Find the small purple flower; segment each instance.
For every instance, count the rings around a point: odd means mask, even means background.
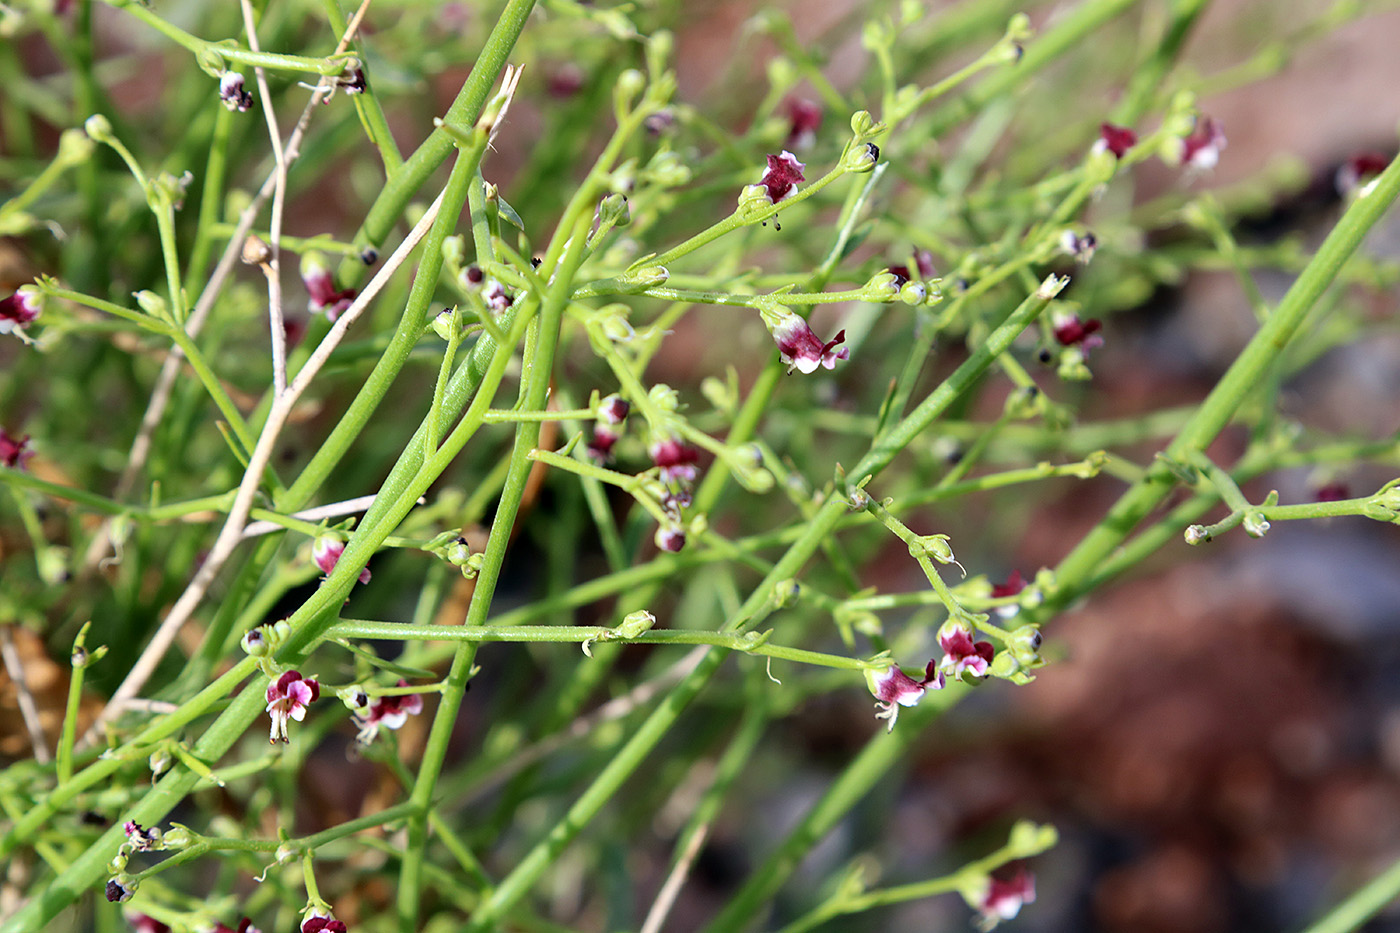
[[[1097,151],[1107,151],[1112,153],[1116,158],[1120,158],[1137,143],[1137,135],[1132,129],[1105,122],[1100,125],[1100,137],[1093,147]]]
[[[994,647],[989,641],[973,642],[971,630],[958,623],[950,621],[943,626],[939,633],[939,643],[946,656],[939,665],[939,669],[956,679],[967,673],[977,677],[985,676],[994,655]]]
[[[782,361],[789,365],[789,372],[796,369],[806,374],[814,372],[819,366],[833,370],[837,360],[849,359],[849,348],[836,348],[846,340],[844,330],[840,331],[831,341],[824,343],[820,340],[801,316],[785,309],[770,311],[764,311],[764,321],[778,346]]]
[[[662,481],[668,484],[683,484],[693,482],[697,475],[697,465],[699,461],[699,453],[696,448],[676,437],[671,437],[652,444],[649,451],[653,464],[659,468]]]
[[[22,330],[39,316],[43,308],[43,293],[33,285],[20,287],[14,294],[0,300],[0,334],[7,334]]]
[[[219,97],[227,109],[233,112],[247,112],[253,105],[253,99],[250,93],[245,88],[245,79],[242,74],[234,71],[225,71],[220,78]]]
[[[313,561],[323,574],[329,575],[335,567],[345,548],[345,542],[333,535],[321,535],[314,541],[312,555]],[[372,576],[370,570],[366,567],[361,570],[358,578],[360,583],[369,583]]]
[[[26,434],[16,440],[0,427],[0,464],[13,469],[25,469],[25,462],[35,454],[29,447],[30,436]]]
[[[1198,119],[1195,127],[1190,135],[1181,140],[1180,161],[1188,167],[1199,170],[1210,170],[1218,164],[1220,153],[1228,144],[1219,122],[1209,116]]]
[[[1026,584],[1019,570],[1014,570],[1003,584],[993,584],[991,591],[992,598],[1005,598],[1018,595],[1025,589]],[[1004,605],[997,608],[997,614],[1004,618],[1014,617],[1019,611],[1019,607],[1015,605]]]
[[[768,200],[773,203],[779,203],[796,192],[799,183],[806,181],[803,172],[805,164],[800,162],[790,151],[785,150],[779,155],[767,155],[767,167],[759,183],[767,192]]]
[[[1055,338],[1061,345],[1068,346],[1079,345],[1084,353],[1094,348],[1103,345],[1103,339],[1095,334],[1103,326],[1098,319],[1081,320],[1077,314],[1056,312],[1051,318],[1052,330]]]
[[[318,909],[304,918],[300,928],[301,933],[347,933],[347,927],[345,923],[328,914],[323,914]]]
[[[976,922],[979,929],[985,931],[991,930],[1002,921],[1016,917],[1022,906],[1035,900],[1034,876],[1021,867],[1013,877],[1005,881],[991,877],[978,906],[980,915]]]
[[[813,101],[801,98],[791,98],[787,104],[787,111],[790,121],[790,128],[785,144],[788,149],[799,150],[810,148],[815,141],[817,131],[821,126],[823,115],[820,105]]]
[[[311,251],[303,255],[300,268],[300,273],[309,295],[308,310],[312,313],[324,313],[328,320],[332,322],[349,307],[357,292],[352,288],[341,290],[336,289],[332,273],[319,252]]]
[[[305,714],[306,706],[319,697],[319,685],[316,680],[302,677],[297,670],[289,670],[272,682],[266,690],[267,710],[271,719],[270,742],[289,741],[287,728],[290,720],[303,721]]]
[[[881,672],[866,671],[869,688],[878,701],[876,718],[888,720],[888,730],[892,732],[900,707],[915,707],[929,689],[943,689],[944,677],[935,660],[929,660],[922,680],[915,680],[904,672],[898,665],[892,664]]]
[[[354,717],[359,728],[357,742],[363,745],[368,745],[374,740],[380,727],[396,730],[400,728],[406,723],[408,716],[420,714],[423,708],[422,696],[418,694],[403,694],[405,695],[377,696],[369,700],[367,707],[363,712],[355,712]],[[397,684],[400,688],[409,686],[408,681],[400,679]]]

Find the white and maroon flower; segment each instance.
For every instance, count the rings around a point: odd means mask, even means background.
[[[988,885],[977,906],[980,914],[976,922],[979,929],[985,931],[993,930],[1001,921],[1015,918],[1024,904],[1031,903],[1035,900],[1034,876],[1021,867],[1012,878],[1005,880],[989,878]]]
[[[630,404],[618,395],[614,394],[608,396],[601,401],[598,408],[598,421],[613,425],[621,424],[627,417],[630,411]]]
[[[818,338],[805,319],[786,309],[763,311],[763,318],[778,347],[782,361],[789,365],[789,371],[796,369],[804,373],[812,373],[819,367],[834,369],[836,361],[849,359],[849,349],[844,347],[837,348],[846,340],[844,330],[840,331],[831,341],[824,343]]]
[[[908,675],[897,665],[892,664],[882,671],[867,671],[866,676],[870,690],[877,700],[877,718],[888,720],[888,729],[892,731],[898,714],[899,707],[915,707],[929,689],[943,689],[944,677],[935,660],[929,660],[922,680],[916,680]]]
[[[500,314],[510,307],[513,303],[513,298],[499,281],[491,279],[485,282],[482,291],[482,298],[493,313]]]
[[[939,665],[941,671],[956,679],[961,677],[965,672],[978,677],[985,676],[994,655],[994,647],[989,641],[974,642],[970,630],[958,622],[948,621],[939,631],[939,643],[946,656]]]
[[[123,827],[127,840],[133,851],[150,851],[159,843],[162,834],[159,828],[154,827],[147,829],[143,828],[140,824],[133,821],[127,821]]]
[[[1110,151],[1116,158],[1120,158],[1137,143],[1137,135],[1132,129],[1105,122],[1100,125],[1100,138],[1094,145],[1095,151]]]
[[[1019,570],[1014,570],[1004,583],[992,585],[991,592],[992,598],[1000,599],[1018,595],[1025,589],[1026,583]],[[997,607],[996,611],[1002,618],[1012,618],[1019,612],[1019,606],[1012,604]]]
[[[654,536],[654,542],[660,550],[668,552],[680,552],[686,544],[686,533],[681,527],[664,525],[659,527]]]
[[[1335,175],[1334,184],[1338,193],[1345,196],[1351,194],[1370,182],[1388,166],[1390,161],[1384,154],[1376,152],[1363,152],[1351,157],[1339,167]]]
[[[136,933],[171,933],[171,927],[147,915],[133,912],[126,912],[125,918]]]
[[[7,334],[22,330],[39,316],[43,308],[43,294],[36,286],[20,286],[15,293],[6,298],[0,300],[0,334]]]
[[[1078,345],[1084,353],[1103,344],[1103,339],[1095,333],[1103,326],[1098,319],[1081,320],[1077,314],[1064,312],[1055,312],[1051,319],[1052,330],[1056,340],[1062,345],[1067,346]]]
[[[1060,244],[1062,250],[1081,264],[1087,264],[1092,258],[1097,248],[1097,238],[1093,233],[1087,231],[1081,235],[1073,230],[1065,230],[1061,237]]]
[[[314,541],[312,554],[314,563],[326,576],[330,574],[338,562],[345,548],[345,542],[333,535],[321,535]],[[366,567],[361,570],[358,578],[360,583],[368,583],[372,576],[370,570]]]
[[[247,112],[253,105],[252,95],[245,89],[245,79],[242,74],[234,71],[225,71],[220,78],[219,97],[227,109],[233,112]]]
[[[296,670],[289,670],[272,682],[266,690],[267,710],[271,719],[270,742],[289,741],[287,727],[290,720],[303,721],[305,714],[306,706],[319,697],[319,684],[315,679],[305,678]]]
[[[793,98],[788,101],[787,110],[791,123],[785,145],[790,149],[799,150],[807,149],[815,142],[816,134],[822,123],[823,113],[819,104],[803,98]]]
[[[309,295],[308,310],[312,313],[324,313],[329,321],[333,321],[350,306],[357,293],[353,287],[337,291],[332,274],[321,254],[315,251],[310,251],[303,255],[300,267],[300,273]]]
[[[331,915],[318,910],[314,910],[303,919],[300,929],[301,933],[347,933],[347,927],[344,922],[336,919]]]
[[[399,695],[377,696],[370,699],[363,711],[358,711],[353,715],[359,728],[357,740],[360,744],[367,745],[373,741],[380,727],[396,730],[400,728],[406,723],[408,716],[422,713],[423,701],[420,693]],[[401,679],[397,682],[399,687],[409,687],[408,681]]]
[[[653,463],[660,471],[660,479],[669,485],[678,485],[692,482],[696,479],[699,453],[696,448],[676,437],[670,437],[652,444],[649,451]]]
[[[613,447],[620,438],[619,432],[610,426],[602,423],[594,425],[592,438],[586,445],[586,451],[593,460],[599,463],[606,463],[611,459]]]
[[[359,94],[367,91],[367,82],[362,68],[354,67],[347,70],[337,81],[337,85],[349,94]]]
[[[805,164],[800,162],[790,151],[784,150],[780,155],[767,155],[767,167],[758,185],[766,189],[768,200],[772,203],[779,203],[797,191],[798,184],[805,181],[803,171]]]
[[[1218,164],[1220,153],[1228,144],[1219,122],[1209,116],[1199,118],[1191,134],[1180,141],[1180,162],[1193,169],[1202,170],[1212,169]]]
[[[29,448],[30,435],[26,434],[17,439],[9,435],[4,429],[0,427],[0,463],[7,467],[17,469],[24,469],[26,461],[34,455],[33,450]]]

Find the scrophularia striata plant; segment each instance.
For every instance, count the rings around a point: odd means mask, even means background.
[[[6,56],[5,147],[0,227],[27,263],[0,299],[8,381],[0,396],[4,620],[71,658],[59,697],[22,692],[23,752],[0,775],[3,933],[86,928],[152,931],[613,929],[808,930],[839,916],[955,892],[984,931],[1037,909],[1035,874],[1057,832],[1004,813],[1008,842],[919,865],[897,860],[895,820],[875,838],[845,842],[852,865],[897,864],[888,877],[833,866],[823,884],[793,877],[806,856],[883,783],[894,782],[975,689],[992,695],[1054,674],[1056,615],[1151,555],[1292,519],[1356,516],[1394,523],[1400,492],[1251,501],[1237,484],[1289,462],[1340,472],[1365,459],[1392,464],[1394,445],[1292,434],[1275,414],[1304,321],[1400,189],[1400,168],[1360,152],[1336,176],[1346,204],[1333,236],[1309,256],[1256,250],[1252,261],[1301,273],[1212,389],[1187,407],[1102,415],[1103,372],[1123,365],[1144,296],[1196,269],[1242,262],[1231,235],[1250,199],[1199,194],[1228,157],[1225,125],[1196,101],[1193,71],[1172,65],[1202,5],[1085,0],[1033,18],[970,2],[952,11],[910,2],[851,10],[865,72],[839,81],[820,64],[846,33],[806,45],[777,11],[753,19],[702,87],[677,87],[674,5],[505,2],[497,17],[471,5],[259,5],[29,4],[3,13],[10,42],[47,41],[64,74],[25,79]],[[827,785],[784,829],[754,805],[754,775],[803,770],[789,741],[818,701],[865,745],[805,777]],[[1115,504],[1058,541],[1053,563],[1022,575],[1017,533],[1047,498],[1083,488]],[[748,874],[675,915],[705,842],[736,820],[762,836]],[[1232,421],[1253,429],[1243,454],[1218,464],[1205,451]],[[1335,291],[1336,332],[1362,340],[1371,321]],[[1135,200],[1145,163],[1172,194]],[[1361,291],[1385,282],[1363,261],[1345,279]],[[130,48],[93,47],[94,28],[120,30]],[[146,105],[133,103],[132,81],[159,72]]]

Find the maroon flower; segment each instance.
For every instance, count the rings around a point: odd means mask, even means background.
[[[303,721],[305,714],[306,706],[319,697],[319,685],[316,680],[302,677],[297,670],[289,670],[272,682],[266,690],[267,710],[271,719],[270,741],[275,744],[279,739],[284,742],[289,741],[287,730],[289,720]]]
[[[309,295],[308,310],[312,313],[325,313],[328,320],[333,321],[350,306],[357,293],[353,288],[337,290],[330,270],[320,252],[310,251],[302,256],[300,271],[304,283]]]
[[[985,676],[994,655],[994,647],[989,641],[973,642],[971,630],[958,622],[950,621],[943,625],[939,633],[939,643],[946,656],[939,665],[939,669],[955,679],[961,677],[965,672],[977,677]]]
[[[1314,501],[1323,502],[1339,501],[1349,497],[1349,488],[1345,483],[1335,482],[1323,485],[1314,491]]]
[[[598,410],[599,421],[614,425],[621,424],[626,418],[630,411],[630,404],[618,395],[614,394],[606,397],[600,402]]]
[[[356,740],[361,744],[367,745],[373,741],[380,727],[396,730],[400,728],[406,723],[408,716],[420,714],[424,708],[421,694],[405,694],[403,695],[379,696],[371,698],[364,712],[355,712],[355,719],[360,730]],[[397,682],[399,687],[409,687],[408,681],[401,679]]]
[[[602,424],[596,424],[593,429],[592,439],[586,444],[586,451],[591,458],[600,463],[608,462],[612,456],[612,449],[620,438],[620,434],[609,426]]]
[[[6,298],[0,300],[0,334],[8,334],[22,329],[37,319],[43,308],[43,293],[33,286],[22,286],[13,294]]]
[[[134,895],[134,889],[122,883],[115,879],[111,879],[106,883],[105,893],[106,899],[110,902],[116,903],[128,901]]]
[[[331,915],[322,915],[319,911],[315,911],[304,919],[301,925],[301,933],[347,933],[347,928],[345,922],[334,919]]]
[[[1220,153],[1228,144],[1219,122],[1210,117],[1203,117],[1198,120],[1191,134],[1181,141],[1181,162],[1194,169],[1205,170],[1213,168],[1218,164]]]
[[[312,554],[314,562],[324,575],[329,575],[335,567],[345,548],[345,543],[333,535],[321,535],[314,541]],[[366,567],[361,570],[358,578],[360,583],[368,583],[372,576],[370,570]]]
[[[888,272],[895,276],[895,285],[896,289],[900,288],[912,279],[909,267],[906,265],[892,265],[886,268]]]
[[[936,277],[936,270],[933,259],[933,254],[928,249],[920,249],[915,251],[914,256],[914,261],[919,273],[919,277],[926,280]]]
[[[685,531],[678,527],[664,526],[658,528],[654,536],[654,542],[660,550],[670,552],[680,552],[684,547],[687,541]]]
[[[823,113],[820,105],[810,100],[799,98],[791,98],[786,105],[791,124],[785,145],[788,149],[799,150],[807,149],[815,142],[816,134],[822,123]]]
[[[808,324],[802,317],[786,309],[763,309],[763,319],[778,347],[782,361],[789,365],[789,372],[796,369],[804,373],[814,372],[819,366],[829,369],[834,369],[836,361],[849,359],[849,351],[846,347],[836,348],[845,341],[844,330],[840,331],[831,341],[824,343],[817,337]]]
[[[172,933],[169,926],[147,915],[138,913],[126,913],[126,919],[137,933]],[[216,930],[216,933],[222,932]]]
[[[26,461],[34,455],[33,449],[29,449],[30,436],[26,434],[16,440],[0,427],[0,463],[9,468],[24,469]]]
[[[785,150],[779,155],[767,155],[767,167],[759,183],[767,192],[768,200],[773,203],[778,203],[795,193],[799,183],[806,181],[802,170],[806,167],[789,151]]]
[[[888,720],[888,729],[892,732],[900,707],[915,707],[929,689],[943,689],[944,677],[935,660],[929,660],[922,680],[915,680],[894,664],[879,672],[867,671],[866,675],[869,688],[877,700],[877,718]]]
[[[238,927],[234,930],[221,922],[217,922],[211,933],[262,933],[257,927],[252,926],[250,919],[245,917],[239,923]]]
[[[1100,138],[1095,144],[1095,149],[1101,151],[1110,151],[1116,158],[1120,158],[1137,143],[1136,133],[1132,129],[1105,122],[1100,125]]]
[[[240,73],[226,70],[220,78],[219,98],[231,112],[247,112],[253,105],[253,99],[250,93],[245,88],[245,77]]]
[[[977,921],[978,928],[984,931],[994,929],[1001,921],[1015,918],[1022,906],[1035,900],[1034,879],[1032,874],[1021,867],[1013,877],[1007,880],[991,878],[978,906],[980,916]]]
[[[367,91],[367,82],[362,68],[356,67],[347,70],[337,81],[337,85],[349,94],[359,94]]]
[[[1014,570],[1003,584],[993,584],[991,591],[992,598],[1005,598],[1018,595],[1025,589],[1026,583],[1019,570]],[[1010,618],[1015,616],[1020,609],[1015,605],[1004,605],[997,608],[997,613],[1004,618]]]
[[[1102,338],[1095,335],[1102,325],[1096,318],[1083,321],[1076,314],[1058,312],[1052,315],[1052,328],[1056,341],[1065,346],[1079,345],[1084,353],[1103,344]]]
[[[1336,172],[1334,183],[1339,194],[1348,195],[1381,173],[1389,165],[1390,159],[1382,153],[1374,152],[1366,152],[1351,156]]]
[[[693,482],[697,475],[699,451],[674,436],[652,444],[649,452],[654,465],[660,469],[661,480],[669,484],[681,484]]]

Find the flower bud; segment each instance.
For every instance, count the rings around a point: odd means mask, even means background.
[[[867,138],[878,134],[880,130],[879,124],[873,118],[868,111],[860,110],[853,115],[850,122],[850,127],[857,143],[864,142]]]
[[[1004,642],[1006,653],[1012,654],[1023,668],[1031,668],[1039,665],[1041,661],[1038,651],[1042,643],[1042,635],[1038,626],[1028,625],[1016,629],[1010,632]]]
[[[872,171],[878,162],[880,155],[879,147],[873,143],[867,142],[863,144],[855,145],[846,152],[842,160],[842,167],[846,172],[858,174],[865,173]]]
[[[86,119],[84,126],[84,130],[89,137],[98,142],[109,143],[114,140],[112,127],[109,120],[101,114],[95,114]]]
[[[178,850],[186,848],[194,842],[195,836],[188,828],[176,823],[173,827],[162,835],[162,847],[167,850]]]
[[[874,301],[892,301],[900,294],[900,283],[898,274],[884,270],[875,275],[865,284],[864,289],[867,293],[867,300]]]
[[[899,289],[899,300],[908,305],[915,306],[926,303],[928,296],[928,289],[924,283],[916,280],[907,282]]]
[[[363,686],[357,683],[338,690],[336,695],[351,712],[365,709],[369,704],[369,697]]]
[[[671,412],[677,411],[679,407],[679,398],[675,390],[663,383],[657,383],[648,391],[649,398],[654,405],[664,411]]]
[[[945,534],[937,534],[935,535],[919,536],[909,550],[917,554],[922,553],[927,555],[942,564],[949,564],[957,562],[949,542],[949,536]]]
[[[263,657],[269,654],[272,649],[265,627],[259,626],[251,629],[241,638],[241,646],[248,655],[255,657]]]
[[[256,234],[249,234],[244,241],[241,252],[241,262],[250,265],[261,265],[271,261],[272,253],[270,246]]]
[[[1258,538],[1262,537],[1269,531],[1271,526],[1261,511],[1252,510],[1245,513],[1242,524],[1245,530],[1251,537]]]
[[[465,260],[465,238],[461,235],[455,235],[444,238],[441,249],[444,264],[456,268],[462,266]]]
[[[151,753],[148,759],[148,766],[152,773],[153,777],[157,777],[171,767],[173,760],[171,753],[162,748]]]
[[[630,209],[628,200],[623,194],[615,193],[602,198],[597,211],[598,222],[600,226],[609,225],[619,227],[624,227],[630,224]]]
[[[151,316],[168,320],[169,314],[167,303],[160,295],[148,290],[143,290],[133,294],[139,307],[145,312]]]
[[[614,90],[614,104],[621,109],[628,109],[638,93],[642,91],[646,85],[646,77],[642,72],[636,69],[627,69],[620,74],[616,82]]]
[[[125,872],[128,866],[129,860],[128,850],[123,845],[109,863],[108,868],[111,874],[120,874]]]
[[[775,607],[781,609],[793,605],[801,596],[801,585],[796,579],[788,579],[777,582],[773,588],[773,598]]]
[[[82,163],[90,159],[95,148],[92,138],[83,132],[76,129],[70,128],[62,133],[60,137],[56,160],[70,166]]]
[[[630,404],[618,394],[611,394],[600,401],[598,408],[598,420],[606,424],[615,425],[621,424],[627,417],[630,411]]]
[[[644,610],[640,610],[628,613],[614,630],[617,636],[626,639],[636,638],[650,629],[656,624],[656,618],[651,612]]]
[[[431,326],[435,334],[444,341],[451,342],[458,329],[454,307],[442,310],[434,317]]]
[[[1068,284],[1070,280],[1069,276],[1059,276],[1052,273],[1037,287],[1036,297],[1047,301],[1055,298]]]
[[[678,552],[683,549],[686,543],[686,535],[683,529],[677,526],[660,526],[654,534],[654,542],[660,550],[670,552]]]

